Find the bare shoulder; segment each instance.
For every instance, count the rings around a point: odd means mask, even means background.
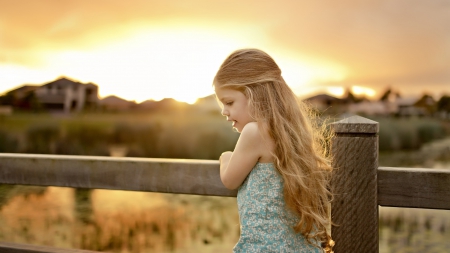
[[[269,134],[260,127],[257,122],[251,122],[245,125],[241,133],[241,138],[251,145],[259,154],[260,157],[259,162],[272,162],[273,160],[272,154],[274,147],[274,141],[270,138]]]
[[[250,138],[254,138],[256,139],[261,137],[261,136],[258,124],[255,122],[250,122],[246,124],[242,130],[241,135],[241,136],[244,135],[249,137]]]

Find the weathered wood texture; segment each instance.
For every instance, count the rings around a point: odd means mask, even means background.
[[[380,167],[378,170],[378,204],[384,206],[407,207],[422,208],[443,209],[450,210],[450,170],[446,169],[430,169],[408,168],[402,168]]]
[[[204,160],[162,159],[97,157],[79,156],[14,154],[0,154],[0,184],[13,184],[68,187],[142,191],[220,196],[236,196],[237,192],[226,189],[220,179],[218,161]]]
[[[334,224],[332,230],[332,236],[336,243],[334,250],[337,253],[360,252],[378,252],[379,243],[378,236],[378,219],[377,186],[378,148],[378,123],[358,116],[355,116],[332,124],[335,136],[332,142],[333,165],[334,169],[331,186],[334,197],[332,204],[331,215]]]
[[[66,249],[49,247],[25,244],[20,244],[4,242],[0,242],[0,252],[3,253],[100,253],[96,251],[91,251],[75,249]]]

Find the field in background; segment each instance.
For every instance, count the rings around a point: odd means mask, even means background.
[[[89,191],[69,188],[12,186],[0,185],[0,241],[29,243],[67,248],[80,248],[113,252],[230,252],[239,237],[239,223],[235,198],[97,190]],[[224,117],[214,114],[160,114],[82,114],[73,116],[24,114],[0,118],[0,152],[89,155],[211,159],[217,159],[223,151],[232,150],[238,137]],[[450,143],[448,123],[422,118],[414,119],[378,118],[380,125],[380,166],[427,167],[450,168]],[[450,246],[450,211],[414,209],[380,208],[380,252],[445,252]]]
[[[108,156],[117,153],[118,156],[143,157],[213,159],[217,159],[223,151],[232,150],[239,135],[231,130],[231,124],[222,116],[217,113],[161,112],[157,113],[113,113],[81,114],[69,116],[62,114],[58,115],[44,114],[17,114],[0,118],[0,152],[25,153]],[[380,122],[379,147],[381,152],[387,151],[416,150],[431,141],[441,139],[450,134],[450,122],[440,121],[429,118],[371,118]]]
[[[223,151],[232,150],[239,135],[231,129],[231,123],[226,121],[224,117],[216,114],[194,114],[174,112],[175,113],[131,114],[82,114],[68,117],[63,115],[55,116],[44,114],[20,114],[0,119],[0,140],[0,152],[80,155],[109,156],[114,150],[122,150],[122,156],[138,157],[217,159]]]

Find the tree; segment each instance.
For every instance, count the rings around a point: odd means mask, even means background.
[[[423,108],[429,115],[431,115],[436,111],[437,107],[436,102],[431,95],[427,94],[424,94],[414,105],[417,107]]]
[[[439,111],[443,111],[450,112],[450,96],[444,95],[439,99],[439,101],[437,103],[437,110]]]
[[[2,96],[0,96],[0,105],[6,105],[15,106],[17,103],[17,99],[14,93],[13,92],[9,92]]]
[[[355,97],[353,93],[351,92],[350,88],[347,88],[346,93],[347,94],[345,100],[348,103],[356,103],[360,101],[359,99]]]
[[[383,94],[380,98],[379,100],[382,101],[387,101],[389,100],[389,96],[390,96],[392,92],[391,88],[388,88]]]

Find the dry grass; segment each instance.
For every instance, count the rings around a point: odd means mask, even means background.
[[[15,196],[1,210],[0,222],[5,225],[0,227],[0,240],[12,242],[54,246],[64,248],[78,248],[102,251],[116,252],[221,252],[217,250],[229,252],[237,240],[239,235],[238,217],[234,198],[227,198],[135,192],[105,191],[95,190],[92,196],[94,204],[91,222],[85,222],[77,221],[74,214],[73,189],[65,188],[49,187],[44,195]]]
[[[450,210],[440,210],[420,209],[402,208],[380,207],[380,253],[418,253],[426,252],[445,253],[449,252],[450,246]]]
[[[54,246],[64,248],[80,248],[100,251],[129,253],[136,252],[154,252],[169,253],[193,252],[213,253],[230,252],[239,237],[239,225],[235,198],[167,194],[100,190],[93,190],[92,195],[92,218],[90,223],[76,220],[74,197],[74,189],[54,187],[48,187],[44,194],[32,194],[15,196],[3,207],[0,213],[0,240],[12,242]],[[401,253],[422,252],[446,252],[450,246],[450,210],[433,210],[392,208],[380,207],[380,253],[397,252]]]

